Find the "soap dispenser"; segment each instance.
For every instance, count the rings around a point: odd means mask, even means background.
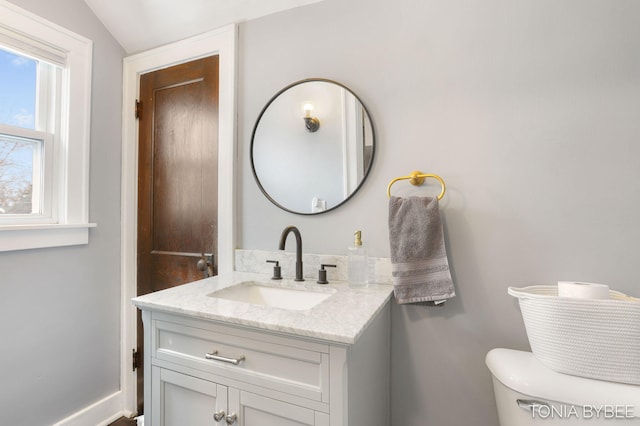
[[[363,287],[368,285],[368,258],[366,249],[363,245],[361,237],[362,234],[360,230],[354,232],[354,246],[348,248],[348,283],[350,287]]]

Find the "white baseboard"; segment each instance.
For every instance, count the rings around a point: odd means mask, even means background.
[[[52,425],[54,426],[85,426],[90,425],[105,426],[123,416],[128,417],[134,413],[125,413],[123,410],[123,400],[122,391],[118,391],[93,404]]]

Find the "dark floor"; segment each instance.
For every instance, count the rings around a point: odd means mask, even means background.
[[[123,417],[108,425],[109,426],[135,426],[138,422],[134,419],[128,419]]]

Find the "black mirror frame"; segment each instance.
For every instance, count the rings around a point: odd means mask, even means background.
[[[281,209],[294,214],[309,216],[310,215],[317,215],[333,211],[347,202],[359,191],[368,177],[373,165],[375,159],[376,145],[376,135],[374,123],[368,110],[362,101],[351,89],[340,83],[329,79],[319,78],[309,78],[297,81],[285,87],[276,93],[263,108],[257,118],[252,131],[250,149],[250,160],[252,172],[255,180],[259,188],[265,197],[272,203]],[[365,172],[362,179],[358,185],[343,201],[328,209],[318,212],[301,212],[292,210],[280,204],[270,196],[260,182],[255,167],[254,154],[254,141],[256,132],[261,119],[269,107],[281,94],[294,87],[308,82],[321,82],[334,84],[344,89],[353,95],[360,104],[367,115],[371,127],[372,141],[371,160],[369,166]]]

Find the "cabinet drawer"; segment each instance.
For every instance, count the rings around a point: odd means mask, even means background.
[[[152,357],[158,359],[201,370],[217,375],[321,402],[328,402],[329,359],[328,346],[311,342],[199,321],[189,321],[185,324],[155,319],[153,323],[152,346]]]

